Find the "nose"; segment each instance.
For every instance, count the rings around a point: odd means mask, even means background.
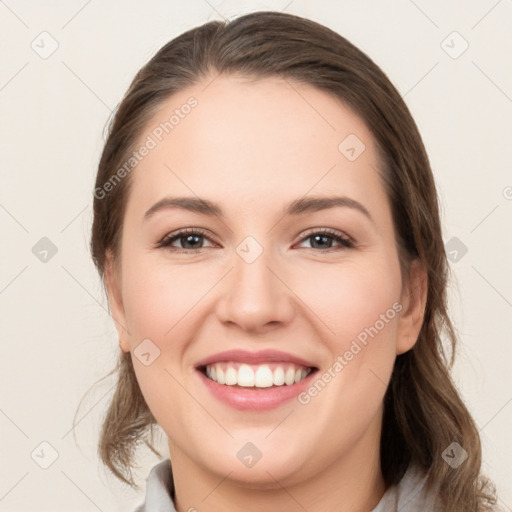
[[[293,293],[286,285],[286,279],[279,270],[279,266],[276,261],[269,256],[269,251],[265,251],[254,261],[250,262],[246,261],[235,252],[233,258],[233,268],[224,281],[222,296],[218,303],[217,314],[221,322],[235,324],[240,328],[249,332],[261,332],[290,322],[294,314],[293,299]]]

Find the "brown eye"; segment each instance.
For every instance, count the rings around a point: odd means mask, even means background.
[[[190,228],[178,231],[177,233],[167,235],[155,246],[158,248],[165,248],[179,252],[198,252],[196,251],[203,248],[201,242],[205,240],[210,240],[204,231],[193,228]],[[176,241],[180,243],[181,247],[174,247],[173,245]]]
[[[329,230],[322,230],[318,231],[312,232],[304,237],[303,236],[303,240],[310,240],[313,249],[317,248],[323,250],[328,250],[333,248],[333,240],[338,243],[341,248],[353,248],[354,244],[348,237],[344,236],[339,233],[335,231]]]

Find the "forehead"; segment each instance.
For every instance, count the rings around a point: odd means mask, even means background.
[[[246,77],[221,75],[211,77],[164,100],[139,138],[138,147],[151,139],[151,150],[138,164],[132,176],[132,187],[137,190],[138,203],[156,201],[165,193],[177,195],[196,195],[218,201],[238,202],[239,206],[247,205],[256,200],[288,201],[307,194],[337,191],[357,196],[383,194],[382,185],[376,171],[379,165],[375,143],[363,120],[338,99],[312,86],[279,78],[251,79]]]

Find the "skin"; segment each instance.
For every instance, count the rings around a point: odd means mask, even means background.
[[[199,103],[132,171],[132,180],[123,226],[120,262],[108,259],[106,282],[111,310],[117,324],[121,350],[131,351],[137,378],[148,406],[167,435],[174,476],[177,511],[257,511],[262,510],[367,512],[377,505],[386,490],[380,470],[379,453],[383,399],[396,356],[412,348],[420,331],[426,297],[425,272],[416,261],[411,265],[411,280],[402,280],[389,201],[377,170],[380,164],[372,135],[362,120],[339,101],[312,87],[274,78],[255,81],[243,77],[219,76],[210,84],[212,77],[167,99],[141,136],[140,143],[192,95]],[[325,388],[305,406],[295,399],[269,411],[239,411],[214,399],[193,369],[198,360],[224,350],[239,348],[249,350],[278,349],[303,357],[324,372],[366,327],[372,326],[398,300],[403,310],[388,322]],[[352,207],[338,207],[291,217],[282,217],[283,206],[304,196],[344,195],[362,203],[373,220]],[[196,196],[219,203],[225,214],[224,220],[177,208],[162,210],[144,221],[144,213],[164,196]],[[184,228],[201,228],[209,233],[191,246],[184,238],[175,240],[172,248],[155,248],[162,238]],[[337,148],[348,134],[355,134],[366,146],[362,154],[352,163]],[[263,253],[249,265],[235,250],[250,235],[262,246]],[[161,352],[149,366],[142,364],[132,351],[147,337]],[[327,227],[353,239],[356,245],[348,249],[332,238],[316,243],[310,236]],[[240,462],[236,454],[250,440],[264,456],[250,469]],[[178,253],[183,247],[196,252]]]

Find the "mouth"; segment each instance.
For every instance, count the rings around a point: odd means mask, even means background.
[[[234,361],[221,361],[196,367],[196,373],[203,384],[209,392],[209,396],[217,400],[221,403],[239,411],[263,411],[277,408],[289,402],[307,389],[318,371],[318,367],[311,367],[288,362],[271,362],[259,364],[251,364]]]
[[[216,399],[224,404],[239,410],[251,410],[258,411],[274,408],[284,404],[305,390],[311,383],[319,368],[311,362],[297,355],[277,350],[270,349],[253,352],[245,350],[232,349],[209,356],[196,363],[195,369],[200,381],[211,394],[207,395]]]
[[[206,378],[220,385],[241,389],[252,389],[259,390],[289,386],[300,383],[310,375],[318,370],[318,368],[301,365],[289,362],[271,362],[260,364],[251,364],[232,361],[223,361],[206,365],[202,365],[197,368]]]

